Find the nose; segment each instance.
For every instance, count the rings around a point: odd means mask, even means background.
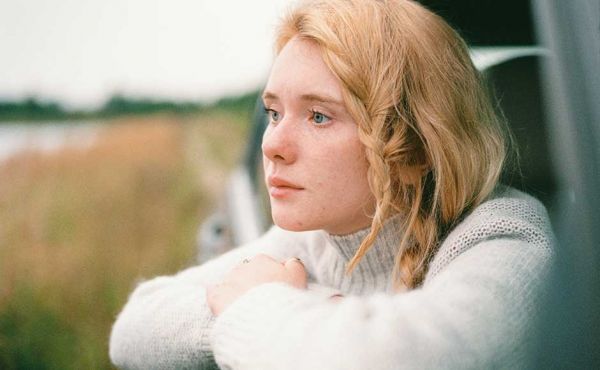
[[[268,158],[271,162],[286,164],[291,164],[297,160],[297,145],[293,122],[285,118],[275,124],[270,123],[267,127],[263,136],[262,149],[264,156]]]

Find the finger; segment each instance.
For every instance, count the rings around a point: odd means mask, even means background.
[[[306,270],[304,265],[302,261],[298,258],[294,257],[289,259],[285,262],[284,267],[291,273],[291,277],[293,281],[293,285],[302,288],[306,288],[307,283],[306,282],[307,278]]]
[[[256,260],[257,261],[266,262],[270,262],[279,263],[277,260],[270,256],[265,254],[256,254],[252,259],[252,261]]]

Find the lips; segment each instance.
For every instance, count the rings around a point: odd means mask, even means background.
[[[285,198],[293,195],[305,189],[300,186],[282,178],[275,176],[268,176],[267,181],[271,197],[279,199]]]
[[[268,185],[271,187],[286,187],[298,189],[303,189],[302,187],[279,177],[273,176],[269,176],[268,179]]]

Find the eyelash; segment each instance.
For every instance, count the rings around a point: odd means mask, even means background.
[[[331,121],[331,117],[321,112],[314,109],[309,109],[308,112],[312,114],[311,119],[314,122],[315,126],[326,126]],[[272,115],[275,113],[279,114],[280,113],[270,108],[265,107],[264,110],[265,113],[269,119],[270,122],[277,122],[278,120],[273,119]],[[323,122],[319,123],[315,121],[315,115],[320,115],[328,120],[324,121],[326,122]]]
[[[280,113],[270,108],[266,108],[265,106],[264,111],[268,118],[270,122],[274,122],[275,121],[272,117],[272,114],[275,113],[279,114]]]
[[[312,113],[312,117],[311,118],[313,122],[314,122],[316,126],[324,126],[328,125],[331,120],[331,117],[323,113],[313,109],[311,109],[308,111]],[[315,122],[315,119],[314,119],[317,114],[322,116],[328,120],[323,123],[319,123]]]

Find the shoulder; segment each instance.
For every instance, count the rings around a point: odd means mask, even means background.
[[[551,257],[554,240],[549,218],[546,210],[542,203],[533,197],[516,189],[504,186],[499,186],[489,199],[474,209],[455,227],[448,234],[442,242],[429,267],[427,279],[436,275],[456,258],[481,243],[494,240],[498,244],[509,240],[513,246],[518,241],[519,252],[531,254],[537,254],[542,258]]]

